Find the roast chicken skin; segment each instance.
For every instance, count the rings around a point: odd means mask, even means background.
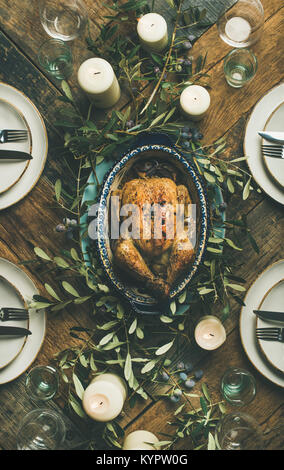
[[[134,222],[138,222],[138,237],[121,237],[114,246],[114,260],[118,267],[138,281],[139,285],[145,287],[151,295],[161,297],[168,297],[172,287],[181,275],[185,272],[193,258],[194,252],[191,242],[186,231],[181,232],[176,229],[176,204],[185,204],[186,209],[191,202],[187,188],[182,185],[178,185],[172,180],[168,178],[150,177],[149,178],[133,179],[127,182],[121,190],[115,191],[115,195],[119,197],[120,207],[130,204],[136,207]],[[150,209],[155,207],[160,221],[159,232],[154,232],[154,216],[148,213],[148,226],[145,222],[145,204]],[[166,217],[166,211],[173,207],[170,217]],[[121,222],[127,219],[126,213]]]

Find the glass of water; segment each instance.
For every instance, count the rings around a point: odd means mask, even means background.
[[[229,85],[235,88],[240,88],[253,79],[257,71],[258,65],[257,59],[253,52],[248,49],[234,49],[224,58],[224,71],[226,79]]]
[[[40,48],[38,55],[38,59],[40,64],[48,74],[59,80],[66,79],[70,77],[73,71],[73,59],[71,50],[69,46],[64,42],[60,40],[56,39],[50,39],[43,44]]]
[[[66,432],[66,426],[60,414],[53,410],[49,409],[36,409],[27,414],[21,422],[17,435],[17,450],[56,450],[61,446],[65,438]]]
[[[27,376],[25,384],[27,393],[31,400],[38,402],[46,402],[52,399],[56,394],[58,390],[59,386],[59,375],[58,371],[54,368],[50,366],[37,366],[32,369]]]
[[[81,35],[87,23],[88,18],[86,6],[84,4],[81,0],[39,0],[39,12],[42,25],[45,30],[51,37],[65,41],[71,41]]]
[[[233,405],[242,406],[249,404],[255,397],[256,393],[256,383],[254,377],[247,371],[243,369],[233,368],[229,368],[225,373],[222,379],[221,384],[221,390],[222,394],[226,401]]]
[[[264,444],[262,431],[258,424],[253,417],[244,413],[231,413],[224,416],[217,425],[217,431],[216,435],[220,449],[223,450],[262,450]]]

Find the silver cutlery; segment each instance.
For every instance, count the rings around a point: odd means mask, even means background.
[[[26,320],[29,318],[29,314],[28,310],[24,309],[16,308],[0,308],[0,321],[15,321]]]
[[[19,142],[24,141],[28,139],[28,131],[26,130],[13,130],[3,129],[5,130],[0,130],[0,143],[17,142]]]
[[[29,154],[25,152],[16,151],[12,150],[0,150],[0,160],[32,160],[33,157]]]
[[[267,131],[258,132],[260,133],[258,134],[266,140],[271,142],[280,144],[284,144],[284,132],[275,132],[273,131],[269,132]]]
[[[284,145],[262,145],[262,150],[264,155],[268,157],[276,158],[280,158],[284,159]]]
[[[23,328],[7,326],[0,326],[0,336],[28,336],[32,334],[32,332],[27,329]]]
[[[271,321],[284,322],[284,312],[263,311],[261,310],[253,310],[253,314],[254,313],[260,318],[263,320]]]
[[[256,333],[257,339],[263,340],[266,341],[276,341],[283,342],[284,344],[284,328],[278,328],[274,327],[276,328],[258,328],[256,329]]]

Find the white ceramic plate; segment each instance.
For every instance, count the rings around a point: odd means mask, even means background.
[[[258,308],[259,310],[274,311],[284,311],[284,279],[282,279],[267,292],[261,302]],[[268,362],[278,370],[284,374],[284,343],[259,340],[259,345],[262,351]],[[257,321],[257,328],[265,328],[278,327],[283,328],[283,323],[280,323],[264,321],[258,318]],[[283,321],[284,319],[284,312],[283,314]]]
[[[18,377],[27,370],[36,358],[42,346],[45,334],[45,314],[42,310],[41,312],[30,311],[29,328],[33,335],[28,336],[22,349],[13,361],[4,368],[0,370],[0,385],[10,382]],[[38,292],[35,286],[28,276],[19,268],[15,265],[0,257],[0,276],[4,278],[18,290],[25,303],[28,302],[32,299],[34,295],[38,295]]]
[[[284,189],[284,159],[278,158],[268,157],[263,155],[264,161],[268,171],[278,184]],[[276,110],[272,113],[267,122],[264,129],[267,131],[277,131],[284,132],[284,101],[282,104],[276,108]],[[266,144],[275,145],[263,139],[262,143],[268,145]]]
[[[8,129],[27,130],[29,135],[28,140],[23,142],[7,143],[0,145],[0,150],[14,150],[32,153],[32,148],[31,133],[27,123],[22,113],[9,103],[7,101],[0,99],[0,129]],[[14,161],[0,160],[0,194],[10,189],[13,185],[17,183],[29,165],[31,161]]]
[[[7,208],[24,198],[33,188],[39,179],[44,167],[46,161],[48,148],[48,141],[47,134],[44,122],[39,112],[32,102],[22,93],[16,89],[4,83],[0,83],[0,99],[5,101],[18,110],[23,117],[27,127],[30,130],[32,146],[31,152],[33,157],[25,170],[11,187],[0,195],[0,210]],[[19,175],[20,167],[17,171],[17,176]],[[0,192],[2,191],[0,177]],[[12,149],[19,147],[8,147]],[[4,127],[7,128],[6,124]]]
[[[262,139],[257,132],[264,130],[266,124],[268,119],[284,100],[284,82],[268,92],[256,105],[248,121],[246,131],[244,142],[244,150],[245,154],[248,158],[247,162],[250,170],[255,180],[262,190],[273,199],[281,204],[284,204],[284,190],[275,180],[268,171],[263,158],[261,148]]]
[[[0,336],[0,369],[2,369],[14,360],[23,348],[26,341],[26,337],[22,337],[12,336],[10,337]],[[25,304],[24,300],[18,290],[10,283],[4,278],[0,278],[0,307],[4,307],[25,308]],[[28,328],[28,321],[6,321],[4,322],[0,322],[0,326],[17,326],[24,328]]]
[[[284,260],[280,260],[269,267],[257,278],[248,291],[244,301],[246,306],[242,308],[240,318],[240,334],[243,347],[249,359],[258,371],[265,377],[272,382],[284,388],[284,374],[278,371],[267,361],[259,347],[256,337],[256,327],[257,319],[253,311],[257,309],[261,303],[264,292],[268,292],[279,280],[284,278]]]

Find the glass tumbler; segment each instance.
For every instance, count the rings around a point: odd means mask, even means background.
[[[257,72],[258,64],[256,56],[248,49],[234,49],[224,58],[224,71],[227,82],[230,86],[236,88],[240,88],[252,80],[256,73]]]
[[[58,371],[54,368],[50,366],[37,366],[32,369],[27,376],[25,384],[26,391],[31,400],[45,402],[52,399],[56,394],[58,390],[59,386],[59,375]]]
[[[238,48],[248,47],[256,42],[260,38],[264,22],[264,11],[260,0],[238,0],[234,6],[230,9],[219,19],[217,23],[219,34],[222,40],[231,46]]]
[[[66,41],[70,41],[81,35],[85,28],[88,18],[86,6],[84,4],[82,0],[39,0],[39,9],[40,19],[43,27],[49,36]]]
[[[58,449],[65,439],[66,431],[65,423],[60,415],[56,411],[49,409],[36,409],[27,414],[21,422],[17,435],[17,450],[54,450]]]
[[[222,379],[221,384],[221,391],[226,401],[233,405],[242,406],[249,404],[255,397],[256,393],[256,383],[254,377],[250,373],[245,370],[236,368],[229,368],[225,373]]]
[[[258,424],[253,417],[244,413],[232,413],[224,416],[217,425],[216,435],[220,449],[223,450],[262,450],[264,444],[262,431]]]
[[[67,44],[60,40],[52,39],[45,42],[41,47],[38,54],[38,59],[40,64],[48,74],[59,80],[66,79],[70,77],[73,71],[73,62],[72,53],[70,48]]]

